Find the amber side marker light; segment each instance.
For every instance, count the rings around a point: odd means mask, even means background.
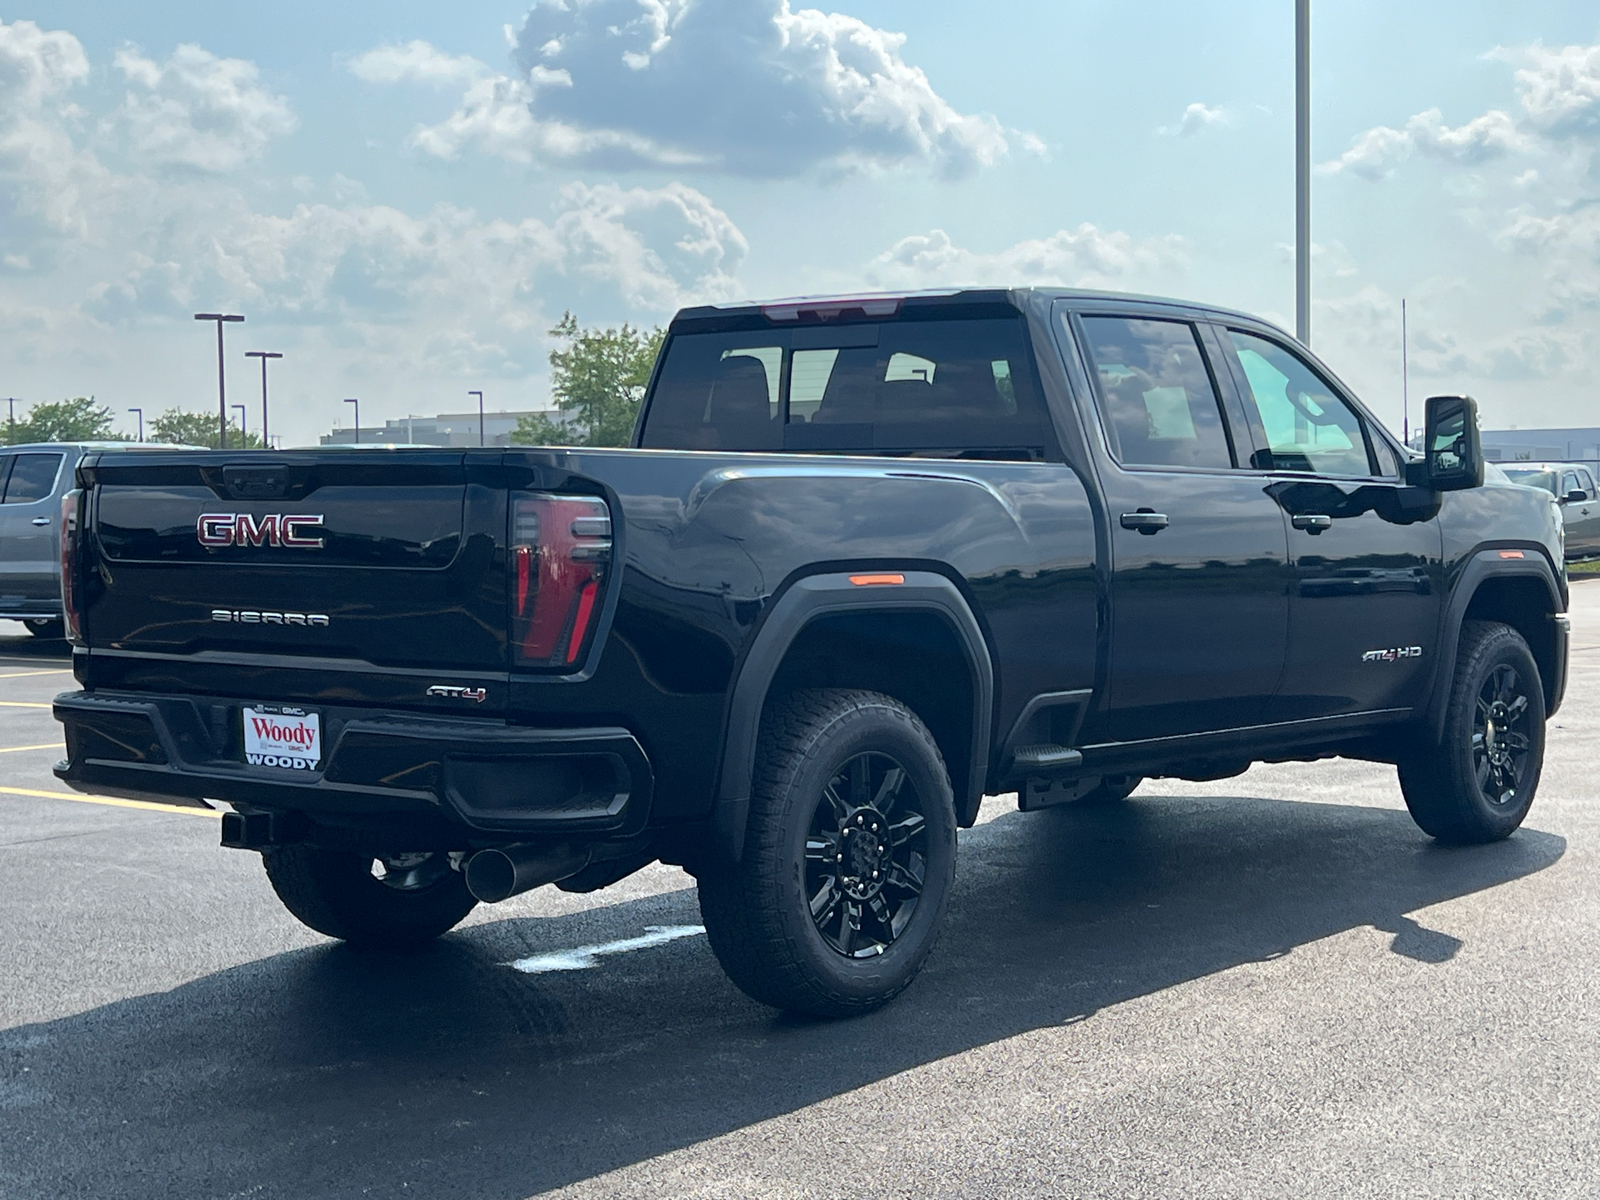
[[[849,576],[850,582],[856,586],[869,586],[902,585],[905,580],[903,574],[886,573],[884,574],[866,574]]]
[[[1525,555],[1523,551],[1517,550],[1502,550],[1498,552],[1501,559],[1524,559]]]

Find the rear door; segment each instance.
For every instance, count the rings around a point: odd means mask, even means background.
[[[1261,446],[1250,482],[1279,502],[1289,522],[1289,554],[1293,580],[1288,661],[1273,713],[1280,720],[1326,717],[1419,705],[1431,671],[1440,613],[1442,539],[1435,508],[1421,489],[1403,488],[1398,451],[1319,369],[1285,341],[1254,330],[1218,328],[1218,338]]]
[[[1287,548],[1283,513],[1253,474],[1239,468],[1251,452],[1247,443],[1236,448],[1211,360],[1195,322],[1128,310],[1072,315],[1059,311],[1086,353],[1103,431],[1101,477],[1112,526],[1111,634],[1108,710],[1092,719],[1090,736],[1126,741],[1249,726],[1262,720],[1279,683],[1288,639]]]
[[[62,451],[28,451],[14,454],[0,499],[0,604],[7,608],[54,612],[60,605],[55,527],[58,521],[57,485],[66,457]]]

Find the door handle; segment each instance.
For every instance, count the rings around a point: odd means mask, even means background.
[[[37,517],[32,519],[31,524],[35,526],[46,526],[50,524],[50,518],[46,517]]]
[[[1120,524],[1125,529],[1134,530],[1145,535],[1154,535],[1169,525],[1168,515],[1154,512],[1146,507],[1134,512],[1120,514]]]
[[[1333,521],[1329,515],[1313,514],[1315,515],[1293,515],[1292,522],[1294,528],[1303,530],[1313,535],[1318,535],[1332,527]]]

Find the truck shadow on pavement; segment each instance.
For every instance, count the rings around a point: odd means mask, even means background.
[[[692,889],[557,918],[516,918],[472,926],[409,958],[368,958],[331,945],[266,958],[160,993],[0,1033],[0,1196],[320,1196],[392,1195],[522,1197],[581,1180],[808,1106],[919,1065],[1034,1029],[1092,1018],[1098,1010],[1362,926],[1392,932],[1391,950],[1425,964],[1446,964],[1461,943],[1422,927],[1406,913],[1532,875],[1562,857],[1564,838],[1528,829],[1497,845],[1451,850],[1432,845],[1400,810],[1261,799],[1147,798],[1108,809],[1008,815],[963,834],[957,888],[942,941],[918,983],[885,1011],[844,1023],[816,1023],[777,1016],[733,990],[700,936],[606,958],[591,970],[527,976],[504,965],[523,955],[637,936],[648,926],[698,923]]]

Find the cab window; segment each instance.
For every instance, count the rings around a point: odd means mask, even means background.
[[[16,455],[4,489],[3,504],[33,503],[49,498],[52,493],[63,458],[59,453],[25,453]]]
[[[1258,461],[1256,466],[1277,471],[1353,476],[1388,474],[1376,470],[1371,460],[1362,420],[1325,380],[1296,355],[1279,344],[1248,333],[1232,330],[1228,333],[1246,386],[1246,400],[1255,406],[1268,443],[1270,463]]]
[[[1203,357],[1194,327],[1186,322],[1103,316],[1082,317],[1088,353],[1095,371],[1103,426],[1113,456],[1125,466],[1214,468],[1231,469],[1234,464],[1217,391]]]

